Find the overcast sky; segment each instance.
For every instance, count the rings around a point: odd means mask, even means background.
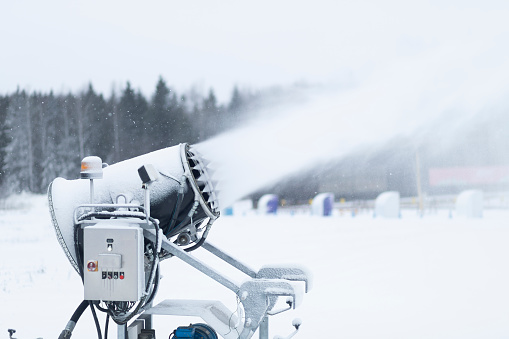
[[[509,40],[509,1],[349,1],[343,0],[281,1],[208,1],[204,0],[186,1],[158,0],[139,1],[95,0],[21,0],[3,2],[0,6],[0,94],[12,93],[19,86],[23,89],[62,92],[83,90],[90,81],[99,92],[109,95],[113,87],[121,90],[127,81],[147,95],[151,95],[160,74],[174,88],[181,92],[195,85],[204,93],[212,86],[222,101],[228,99],[234,85],[255,89],[275,85],[287,85],[297,82],[320,83],[341,83],[347,81],[360,81],[378,70],[409,60],[420,60],[423,67],[430,53],[447,50],[448,62],[460,61],[464,54],[482,56],[469,58],[465,67],[479,70],[479,66],[505,69]]]

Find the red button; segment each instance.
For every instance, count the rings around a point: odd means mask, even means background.
[[[97,261],[88,261],[87,266],[88,271],[93,272],[97,271]]]

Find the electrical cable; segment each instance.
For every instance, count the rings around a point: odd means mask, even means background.
[[[71,317],[64,330],[63,330],[58,338],[61,339],[68,339],[71,337],[73,329],[81,316],[85,310],[89,305],[89,301],[83,300],[77,308]]]
[[[170,237],[175,235],[179,233],[189,220],[191,220],[191,225],[193,225],[193,216],[199,205],[199,201],[195,200],[192,207],[191,208],[184,219],[176,226],[168,232],[167,237]]]
[[[150,295],[145,304],[145,305],[149,305],[153,300],[158,290],[160,277],[159,276],[160,272],[159,271],[159,265],[158,265],[156,273],[156,277],[154,280],[154,286]]]
[[[82,263],[81,256],[81,252],[79,246],[79,232],[80,226],[78,225],[74,225],[74,245],[77,262],[78,263]],[[77,265],[78,269],[78,272],[82,281],[83,283],[84,281],[84,275],[82,267],[80,264]]]
[[[184,175],[181,180],[179,189],[176,200],[176,205],[173,212],[170,222],[170,223],[165,233],[167,236],[172,229],[176,221],[176,219],[180,210],[180,206],[184,198],[184,186],[186,181],[186,177]]]
[[[76,324],[77,322],[83,313],[89,305],[88,301],[84,300],[83,300],[73,314],[70,320],[75,322]]]
[[[185,252],[189,252],[193,251],[203,245],[208,235],[210,228],[212,224],[209,219],[209,222],[208,222],[205,230],[202,235],[202,236],[198,242],[194,245],[188,248],[185,248],[184,250]]]
[[[102,335],[100,325],[98,319],[93,302],[94,301],[89,301],[90,308],[92,313],[93,317],[96,327],[98,335],[98,339],[102,339]]]
[[[98,308],[97,309],[101,311],[102,312],[109,314],[108,312],[110,311],[106,308],[101,307],[99,304],[94,305]]]
[[[239,314],[239,312],[241,301],[239,296],[237,294],[236,296],[237,306],[235,311],[230,315],[228,322],[229,332],[225,334],[225,336],[231,333],[233,328],[237,333],[237,336],[241,335],[240,334],[238,330],[238,326],[237,325],[234,327],[231,326],[231,322],[233,318],[236,313]]]
[[[110,317],[109,313],[107,313],[105,322],[105,326],[104,339],[107,339],[108,337],[109,321]]]

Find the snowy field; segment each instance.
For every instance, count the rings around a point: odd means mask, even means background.
[[[298,316],[303,322],[300,333],[294,338],[509,338],[509,211],[495,211],[487,210],[483,219],[472,220],[449,217],[447,212],[420,218],[412,211],[404,211],[401,219],[375,219],[369,214],[353,217],[349,215],[321,218],[304,215],[280,216],[221,217],[214,225],[209,237],[211,242],[255,268],[271,263],[296,263],[306,266],[314,275],[313,287],[296,310],[271,318],[270,338],[277,334],[285,336],[292,332],[291,320]],[[0,210],[0,339],[8,337],[7,328],[17,329],[15,337],[22,339],[56,339],[82,298],[82,285],[57,242],[49,217],[45,197],[25,197],[26,203],[15,204],[18,209]],[[234,312],[236,307],[234,294],[173,257],[162,263],[163,280],[157,299],[218,299]],[[167,338],[173,329],[198,319],[155,317],[157,338]],[[95,327],[88,309],[74,331],[73,338],[96,338]],[[245,278],[200,252],[200,257],[239,281]],[[109,338],[116,337],[116,326],[110,326]],[[102,326],[105,317],[100,313]]]

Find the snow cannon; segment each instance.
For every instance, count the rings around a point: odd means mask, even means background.
[[[277,211],[279,203],[279,198],[277,195],[273,194],[265,194],[259,199],[258,204],[258,213],[263,215],[272,214],[277,214]]]
[[[107,166],[96,156],[87,157],[82,160],[80,179],[75,180],[55,179],[48,188],[49,209],[58,240],[69,260],[83,281],[83,298],[58,339],[69,339],[79,319],[86,308],[91,308],[97,332],[102,333],[95,309],[107,314],[104,337],[107,337],[108,322],[111,318],[117,325],[118,339],[155,338],[152,316],[199,316],[206,322],[179,327],[171,334],[171,338],[236,339],[250,339],[259,328],[261,339],[268,339],[269,317],[294,309],[301,302],[303,291],[307,292],[311,284],[309,272],[297,265],[271,265],[255,270],[226,253],[206,240],[211,226],[219,216],[219,202],[217,198],[217,183],[213,180],[209,162],[190,145],[181,144]],[[165,299],[154,305],[154,301],[162,279],[160,261],[171,257],[177,258],[224,286],[236,295],[241,305],[236,311],[230,310],[219,301],[201,300]],[[241,284],[194,256],[196,249],[206,251],[246,275],[247,279]],[[176,278],[185,279],[185,274],[172,272],[169,284]]]
[[[80,219],[89,218],[107,218],[113,213],[126,215],[136,210],[136,206],[140,205],[149,212],[149,216],[158,221],[161,230],[165,237],[177,242],[182,247],[194,249],[204,242],[211,224],[219,217],[219,204],[215,190],[217,183],[212,180],[207,160],[188,144],[180,144],[143,155],[108,166],[102,163],[99,157],[88,157],[82,160],[81,179],[71,180],[56,178],[50,185],[48,191],[49,207],[52,220],[59,242],[72,265],[79,272],[77,261],[75,226]],[[159,177],[150,182],[148,173],[139,173],[138,169],[149,163],[155,171],[151,174]],[[150,185],[151,195],[150,205],[145,202],[145,189]],[[122,211],[113,211],[112,204],[123,204]],[[145,175],[149,183],[144,183],[140,175]],[[102,205],[93,207],[89,204]]]
[[[375,200],[375,208],[374,213],[375,217],[394,218],[399,218],[401,214],[400,213],[400,193],[396,191],[388,191],[380,194]]]
[[[457,215],[469,218],[482,218],[483,212],[483,192],[480,190],[466,190],[461,192],[458,196],[456,200],[456,211]]]
[[[321,193],[316,195],[312,202],[311,208],[312,212],[312,215],[323,216],[331,216],[333,211],[334,197],[334,193]]]

